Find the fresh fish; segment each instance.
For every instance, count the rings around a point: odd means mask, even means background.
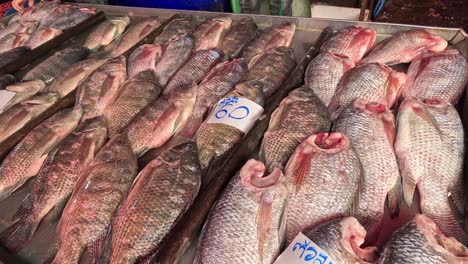
[[[135,116],[126,128],[123,133],[128,135],[133,150],[136,155],[140,156],[150,149],[159,147],[166,143],[170,138],[184,127],[192,111],[197,95],[197,85],[188,85],[176,90],[171,96],[163,96],[154,100]]]
[[[244,49],[242,57],[248,62],[254,57],[271,49],[278,47],[289,47],[293,39],[295,33],[296,25],[288,22],[285,22],[280,24],[269,27],[258,32],[257,37],[252,40]]]
[[[258,0],[241,0],[239,1],[240,13],[245,14],[260,14],[260,1]]]
[[[101,149],[85,171],[81,176],[73,191],[72,195],[65,208],[61,219],[57,229],[59,240],[59,249],[52,264],[73,263],[78,263],[82,254],[86,247],[91,247],[106,235],[107,230],[119,205],[128,192],[137,173],[137,161],[135,156],[132,151],[128,138],[124,135],[119,134],[114,137]]]
[[[288,197],[288,193],[282,172],[277,168],[270,174],[266,173],[265,167],[260,161],[250,160],[242,168],[239,174],[234,176],[211,211],[205,224],[199,244],[195,263],[212,264],[233,264],[237,263],[247,264],[272,263],[280,252],[284,240],[285,232],[284,228],[285,216],[284,212]]]
[[[112,105],[109,105],[105,110],[104,115],[108,121],[108,126],[109,134],[111,137],[127,126],[134,116],[135,116],[151,102],[159,96],[161,92],[161,87],[157,85],[153,72],[148,70],[140,73],[123,83],[119,90],[121,90],[120,94]]]
[[[267,98],[274,94],[277,90],[289,76],[297,64],[292,48],[278,47],[263,53],[253,58],[249,64],[249,73],[246,80],[255,80],[260,81],[263,85],[263,91],[266,99]]]
[[[381,63],[389,65],[411,62],[414,58],[427,51],[439,52],[444,50],[448,45],[447,41],[439,36],[424,29],[416,29],[396,34],[378,43],[366,56],[360,63]]]
[[[21,46],[23,47],[18,47],[10,50],[3,53],[0,53],[0,68],[2,68],[6,66],[16,62],[18,60],[19,60],[30,52],[32,50],[28,47]]]
[[[292,16],[292,4],[293,0],[269,0],[269,4],[270,10],[271,15],[278,16]]]
[[[255,38],[257,30],[257,26],[253,19],[249,17],[234,21],[233,22],[231,28],[222,40],[219,42],[218,47],[224,54],[226,60],[239,57],[241,54],[245,46],[249,43]]]
[[[149,18],[131,26],[124,34],[115,48],[112,52],[111,56],[116,57],[122,55],[154,31],[161,25],[161,21],[157,18]]]
[[[199,161],[195,141],[186,141],[164,152],[143,169],[130,193],[120,208],[112,225],[110,263],[131,263],[159,248],[163,239],[192,203],[197,195],[200,188],[201,176]]]
[[[60,215],[62,210],[71,194],[80,174],[84,171],[107,139],[106,124],[104,117],[98,117],[86,121],[78,126],[78,128],[65,138],[62,143],[50,153],[36,178],[30,195],[17,213],[17,221],[7,229],[0,236],[0,241],[11,251],[16,251],[24,246],[32,237],[41,221],[47,214],[53,210],[56,215]]]
[[[352,217],[345,217],[347,218],[335,219],[310,230],[304,232],[304,235],[310,239],[328,254],[333,261],[333,263],[340,264],[356,264],[373,263],[378,260],[378,255],[377,248],[373,247],[361,248],[360,246],[364,243],[366,235],[366,229],[360,224],[356,218]]]
[[[16,93],[15,94],[10,100],[3,108],[0,112],[3,112],[9,109],[13,106],[17,104],[30,98],[35,95],[39,92],[43,90],[46,86],[44,82],[40,80],[34,80],[32,81],[22,82],[7,86],[5,90],[12,92]]]
[[[59,35],[63,33],[62,30],[58,29],[50,28],[41,28],[43,29],[39,29],[31,35],[31,36],[25,44],[25,46],[27,46],[33,49],[45,43]]]
[[[191,15],[186,15],[180,14],[172,20],[165,26],[163,30],[155,39],[153,44],[163,46],[171,39],[183,36],[192,33],[196,26],[195,17]]]
[[[108,59],[97,59],[91,58],[76,63],[72,65],[62,73],[56,77],[50,85],[45,89],[48,91],[55,92],[59,93],[61,97],[64,97],[76,90],[80,83],[84,80],[93,72],[98,68],[108,61]]]
[[[223,39],[224,35],[228,32],[230,28],[232,23],[232,19],[228,17],[214,17],[216,18],[209,19],[204,22],[197,27],[193,34],[195,41],[195,48],[194,46],[195,51],[206,50],[212,49],[217,47],[218,43]]]
[[[210,50],[202,50],[195,52],[192,56],[175,74],[165,88],[163,92],[164,95],[168,95],[174,92],[177,88],[195,83],[200,82],[213,67],[220,62],[222,57],[222,53],[217,50],[214,49]]]
[[[24,46],[24,45],[28,39],[29,39],[30,35],[25,33],[21,33],[15,34],[17,33],[12,33],[7,35],[0,39],[0,53],[2,53],[8,51],[12,49],[20,46]]]
[[[291,194],[288,204],[287,220],[287,242],[290,243],[299,233],[336,218],[352,215],[356,207],[361,185],[362,167],[357,154],[351,145],[346,135],[339,133],[320,133],[309,137],[300,144],[290,159],[285,170],[285,174]]]
[[[82,107],[84,111],[83,120],[95,117],[103,114],[105,109],[114,102],[120,92],[119,86],[127,79],[126,66],[126,60],[124,56],[120,56],[110,60],[101,66],[88,76],[88,77],[81,85],[78,92],[76,105]]]
[[[206,122],[201,125],[196,134],[196,138],[201,166],[204,176],[210,165],[217,163],[222,162],[229,154],[234,146],[241,140],[245,133],[234,127],[225,124],[215,123],[206,123]],[[224,96],[226,98],[234,97],[235,96],[248,99],[263,107],[264,105],[264,96],[262,90],[262,84],[255,81],[241,83],[236,85],[233,91]],[[211,179],[204,179],[205,183]]]
[[[20,19],[26,20],[39,21],[45,17],[61,4],[61,1],[55,0],[53,1],[42,2],[37,4],[36,4],[32,7],[25,10],[20,14]]]
[[[445,235],[454,237],[464,244],[468,243],[468,235],[464,232],[457,219],[456,214],[464,211],[464,205],[462,176],[464,156],[464,135],[462,123],[456,109],[445,100],[435,99],[427,99],[422,102],[412,98],[408,98],[403,101],[398,114],[398,129],[396,138],[395,149],[403,181],[403,192],[405,201],[408,205],[412,204],[415,188],[419,190],[421,212],[432,219],[440,228]]]
[[[58,5],[52,9],[46,15],[45,13],[43,17],[39,18],[40,23],[40,27],[50,27],[54,22],[60,18],[68,16],[71,16],[72,13],[76,12],[77,9],[78,8],[68,4],[60,4],[62,5]]]
[[[97,51],[102,47],[110,44],[121,37],[126,28],[130,22],[130,18],[127,16],[123,16],[121,17],[113,17],[105,21],[100,23],[88,36],[83,46],[93,51]]]
[[[260,159],[264,162],[268,172],[272,172],[276,168],[283,170],[287,162],[298,146],[307,138],[320,132],[329,131],[331,127],[331,122],[330,115],[326,106],[306,87],[301,87],[290,92],[288,96],[284,98],[277,109],[273,113],[270,121],[268,130],[265,132],[260,150]]]
[[[396,132],[395,129],[395,119],[393,113],[383,104],[375,103],[362,99],[357,99],[343,110],[339,117],[334,123],[334,131],[340,132],[347,135],[353,147],[358,155],[363,167],[363,183],[358,204],[355,212],[355,216],[366,229],[368,238],[367,241],[372,244],[377,241],[379,233],[383,228],[382,222],[384,216],[385,204],[388,194],[388,201],[392,214],[398,213],[398,206],[401,186],[399,169],[393,147]]]
[[[456,49],[450,49],[437,53],[430,53],[424,54],[419,58],[413,60],[408,71],[408,77],[406,82],[402,89],[402,93],[403,97],[415,97],[422,100],[427,99],[432,97],[447,100],[453,104],[457,103],[467,84],[468,80],[468,65],[466,60]]]
[[[0,38],[2,38],[7,35],[13,33],[18,34],[20,33],[31,34],[35,31],[37,26],[37,22],[29,21],[18,21],[11,24],[7,27],[5,29],[1,29],[0,32]]]
[[[314,94],[318,96],[321,101],[327,106],[328,106],[337,89],[338,84],[345,72],[355,67],[353,60],[346,57],[327,52],[318,55],[310,62],[306,70],[305,77],[305,81],[306,87],[310,88]]]
[[[369,101],[385,105],[386,107],[391,108],[397,99],[400,89],[406,80],[406,76],[404,73],[395,71],[382,64],[374,63],[372,64],[366,64],[358,66],[346,72],[338,84],[337,90],[329,105],[329,109],[332,114],[332,119],[335,119],[344,108],[358,98],[365,99]]]
[[[66,109],[54,115],[43,122],[26,135],[24,139],[19,143],[14,148],[3,161],[0,167],[0,201],[9,196],[26,182],[30,178],[38,174],[41,167],[47,157],[48,153],[64,139],[69,134],[76,128],[80,119],[82,113],[82,109]]]
[[[172,77],[186,62],[191,56],[194,43],[194,41],[192,37],[188,35],[181,35],[181,36],[169,39],[165,45],[163,51],[161,58],[154,69],[155,75],[159,85],[164,88]]]
[[[36,66],[32,69],[24,76],[22,80],[25,81],[39,79],[43,80],[46,84],[50,84],[54,79],[64,72],[71,66],[77,62],[87,57],[89,50],[85,48],[68,48],[57,52],[47,59]]]
[[[15,83],[16,82],[16,78],[12,75],[8,74],[3,74],[5,75],[0,75],[0,90],[2,90],[6,87]]]
[[[40,28],[49,27],[62,30],[70,29],[81,23],[92,16],[96,13],[96,9],[84,8],[79,8],[74,6],[68,10],[63,12],[59,12],[64,5],[61,5],[48,15],[41,22]]]
[[[44,93],[31,97],[31,98],[13,106],[9,110],[3,111],[0,115],[0,143],[7,139],[19,130],[30,121],[41,114],[48,109],[58,101],[59,97],[58,93]]]
[[[433,264],[457,264],[468,263],[468,249],[462,244],[453,238],[445,236],[431,219],[422,215],[416,215],[414,219],[394,233],[391,239],[382,251],[378,264],[418,264],[422,263]]]
[[[350,58],[354,63],[358,63],[363,57],[369,49],[371,49],[375,42],[376,38],[376,31],[369,28],[365,28],[357,26],[351,26],[340,30],[326,41],[321,48],[321,52],[329,52],[338,55]]]
[[[210,71],[198,87],[197,98],[191,115],[188,120],[186,125],[180,134],[188,138],[192,138],[199,128],[211,107],[219,101],[223,96],[233,89],[235,85],[244,79],[248,71],[247,66],[243,59],[235,59],[235,60],[218,64]]]
[[[150,44],[146,44],[139,47],[133,51],[129,58],[128,63],[128,77],[131,78],[143,71],[150,70],[154,71],[155,66],[160,59],[161,58],[162,50],[160,46]]]

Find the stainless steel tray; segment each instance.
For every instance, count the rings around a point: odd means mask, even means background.
[[[451,46],[457,49],[466,57],[468,57],[468,34],[461,29],[417,26],[409,25],[365,22],[338,20],[305,18],[239,14],[232,14],[208,12],[140,8],[116,6],[109,6],[85,4],[78,4],[79,6],[96,8],[98,11],[102,11],[109,15],[119,15],[126,14],[130,16],[133,23],[145,17],[152,16],[156,16],[167,18],[177,14],[190,14],[206,18],[222,15],[232,17],[234,20],[249,16],[261,27],[265,27],[287,21],[297,24],[297,30],[292,45],[295,51],[296,60],[300,61],[309,49],[318,39],[320,35],[325,28],[330,27],[336,30],[353,25],[360,25],[366,27],[373,28],[377,33],[377,42],[398,32],[421,28],[427,29],[441,36],[448,41]],[[42,263],[48,256],[47,250],[53,241],[55,223],[48,222],[46,217],[35,235],[31,244],[17,256],[12,256],[0,248],[0,262],[11,263]],[[11,218],[30,189],[26,186],[4,201],[0,202],[0,231],[4,229],[9,223]],[[463,102],[459,105],[462,110],[461,114],[465,127],[468,127],[468,107],[463,107]],[[77,38],[81,40],[85,37],[81,35]],[[77,41],[74,45],[80,45],[81,41]],[[10,18],[5,18],[3,22],[7,21]],[[188,261],[186,263],[192,263]]]

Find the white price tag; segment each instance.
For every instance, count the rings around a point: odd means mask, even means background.
[[[273,264],[302,264],[306,263],[313,264],[333,264],[334,262],[328,254],[322,249],[307,237],[300,232],[293,241],[288,247],[277,259]]]
[[[3,109],[10,101],[16,94],[17,93],[6,90],[0,90],[0,113]]]
[[[264,108],[252,101],[248,99],[240,97],[233,97],[229,98],[224,98],[220,100],[211,115],[208,119],[207,123],[216,123],[225,124],[236,128],[246,133],[248,132],[263,112]]]

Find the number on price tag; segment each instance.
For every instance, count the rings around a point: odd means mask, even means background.
[[[333,264],[334,262],[328,254],[311,240],[301,233],[299,233],[293,241],[288,247],[278,258],[273,264],[302,264],[306,263],[313,264]]]
[[[229,98],[224,98],[220,100],[206,123],[216,123],[225,124],[236,128],[246,133],[250,130],[253,125],[263,112],[263,107],[252,101],[248,99],[240,97],[233,97]]]

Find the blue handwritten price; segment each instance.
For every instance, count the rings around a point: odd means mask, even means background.
[[[273,264],[301,264],[305,263],[316,264],[333,264],[332,258],[322,249],[307,237],[300,232],[297,236],[288,247],[278,258]]]
[[[319,253],[317,249],[313,246],[311,241],[309,240],[304,240],[304,243],[298,243],[300,242],[294,244],[292,251],[298,253],[298,258],[300,259],[304,257],[305,262],[310,262],[315,264],[325,264],[328,259],[328,255],[325,254],[321,252]],[[333,262],[329,260],[328,264],[333,264]]]
[[[212,114],[208,120],[208,123],[220,123],[235,127],[244,132],[247,133],[263,111],[263,108],[251,100],[241,97],[234,96],[236,97],[225,98],[220,100]]]

